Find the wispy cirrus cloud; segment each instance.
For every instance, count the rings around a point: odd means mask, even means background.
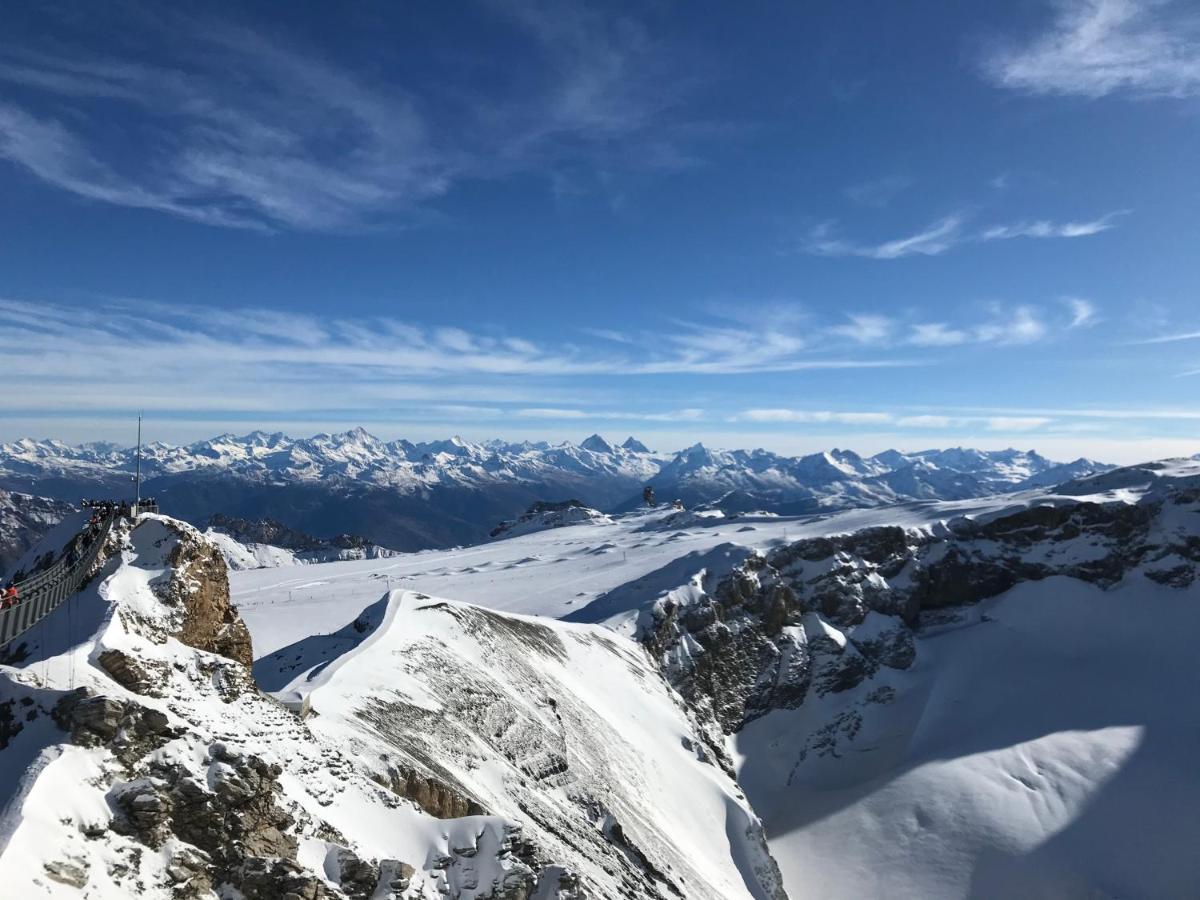
[[[831,327],[828,331],[833,335],[847,338],[856,343],[863,344],[879,344],[887,341],[893,333],[895,326],[894,320],[888,316],[877,314],[849,314],[845,323]]]
[[[1119,93],[1140,97],[1188,97],[1200,93],[1200,20],[1193,6],[1156,0],[1059,0],[1051,28],[1023,43],[1016,42],[992,47],[982,60],[983,75],[998,86],[1034,94],[1074,95],[1093,98]]]
[[[837,235],[834,223],[826,222],[812,228],[800,244],[801,251],[813,255],[831,257],[857,257],[880,260],[891,260],[917,256],[939,256],[962,244],[1023,238],[1046,239],[1069,239],[1095,235],[1115,227],[1112,220],[1131,211],[1117,210],[1093,220],[1060,222],[1037,220],[991,226],[975,231],[966,229],[967,217],[965,213],[952,214],[937,220],[914,234],[878,243],[864,243],[843,238]]]
[[[1092,301],[1078,297],[1065,297],[1061,300],[1071,313],[1071,319],[1068,326],[1072,329],[1090,327],[1098,323],[1098,310]]]
[[[914,234],[876,244],[864,244],[836,237],[833,223],[824,223],[813,228],[801,246],[802,250],[810,254],[829,257],[852,256],[884,260],[897,259],[916,255],[938,256],[962,241],[963,218],[958,215],[950,215],[936,221],[926,228]]]
[[[895,421],[891,413],[875,412],[813,410],[802,410],[782,408],[757,408],[745,410],[731,417],[731,421],[780,424],[812,424],[833,423],[854,425],[885,424]]]
[[[730,417],[730,421],[763,424],[834,424],[856,426],[885,426],[889,428],[925,430],[982,427],[989,431],[1020,432],[1036,430],[1052,423],[1054,418],[1046,416],[1008,416],[966,415],[958,413],[881,412],[836,411],[777,408],[755,408],[742,411]]]
[[[511,26],[503,36],[521,48],[522,91],[507,88],[509,79],[480,79],[456,65],[436,87],[375,70],[367,74],[336,63],[277,29],[272,33],[163,7],[126,16],[134,52],[111,47],[101,56],[81,37],[72,44],[69,22],[43,10],[56,41],[10,41],[0,51],[0,83],[13,88],[0,103],[0,157],[52,185],[93,201],[160,211],[204,224],[252,229],[342,230],[421,220],[425,204],[467,178],[498,178],[521,172],[547,173],[560,163],[612,172],[677,169],[694,163],[687,148],[706,138],[702,125],[672,115],[688,80],[636,20],[568,2],[557,4],[496,4],[493,13]],[[112,122],[118,121],[129,142],[111,141]]]
[[[1130,210],[1118,210],[1091,221],[1073,221],[1057,223],[1047,220],[1030,221],[990,227],[979,233],[979,239],[984,241],[1003,240],[1018,238],[1071,238],[1095,235],[1114,227],[1113,219],[1121,215],[1127,214]]]
[[[496,330],[439,327],[384,317],[356,319],[253,309],[222,310],[128,300],[98,301],[85,306],[0,299],[0,351],[7,360],[1,409],[54,409],[125,404],[160,409],[286,410],[371,408],[393,403],[474,404],[516,403],[525,408],[567,409],[592,387],[567,389],[564,380],[670,375],[719,375],[912,365],[922,360],[830,355],[811,351],[804,340],[769,323],[681,323],[667,335],[630,336],[628,342],[596,342],[583,346],[536,340]],[[682,421],[696,412],[689,407],[645,413],[663,421]],[[174,385],[189,386],[184,398]]]
[[[1081,298],[1063,298],[1066,316],[1051,309],[1025,304],[1010,307],[999,304],[989,305],[987,317],[975,322],[922,321],[913,314],[905,319],[878,314],[849,314],[846,322],[828,327],[822,332],[830,337],[846,339],[855,344],[892,348],[910,346],[925,348],[945,348],[968,344],[990,344],[998,346],[1009,346],[1035,343],[1058,333],[1091,325],[1098,319],[1095,304]]]
[[[606,420],[640,422],[694,422],[702,419],[706,412],[701,408],[687,408],[662,412],[617,411],[608,409],[547,407],[531,407],[515,410],[513,414],[520,418],[554,420]]]

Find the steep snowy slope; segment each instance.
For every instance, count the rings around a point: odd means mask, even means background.
[[[353,749],[354,756],[398,792],[420,796],[426,809],[439,813],[486,810],[522,824],[525,839],[534,842],[546,864],[564,864],[578,875],[590,896],[652,898],[673,896],[717,900],[783,897],[756,819],[720,762],[702,748],[686,711],[641,648],[601,628],[507,615],[397,590],[371,607],[354,625],[329,638],[309,637],[259,659],[254,670],[260,684],[279,687],[282,696],[307,696],[314,714],[309,727],[325,742]],[[440,792],[423,789],[431,779],[447,787]]]
[[[1194,702],[1200,683],[1193,652],[1200,616],[1199,592],[1166,588],[1137,575],[1109,592],[1063,576],[1019,586],[947,626],[926,629],[915,641],[916,665],[905,671],[883,668],[861,686],[751,721],[736,737],[739,779],[765,824],[791,896],[932,898],[989,897],[1189,897],[1200,882],[1200,865],[1191,849],[1200,838],[1200,783],[1191,775],[1200,745],[1200,720]]]

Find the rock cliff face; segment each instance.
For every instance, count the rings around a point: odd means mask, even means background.
[[[182,611],[182,620],[175,637],[190,646],[233,659],[248,667],[254,663],[250,634],[230,600],[228,570],[218,549],[192,530],[178,528],[179,537],[168,559],[171,575],[169,581],[158,592],[165,603]]]
[[[1135,572],[1158,583],[1183,588],[1200,578],[1200,485],[1182,480],[1151,491],[1136,503],[1062,500],[1019,508],[977,520],[962,518],[929,528],[874,527],[848,534],[802,540],[752,557],[714,588],[685,605],[668,599],[656,605],[641,637],[675,686],[722,733],[729,734],[772,709],[798,707],[810,693],[825,695],[856,687],[883,667],[906,669],[915,661],[915,631],[954,617],[956,609],[1000,594],[1022,582],[1068,575],[1108,589]]]

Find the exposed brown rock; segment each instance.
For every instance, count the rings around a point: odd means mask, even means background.
[[[173,571],[165,599],[182,607],[186,613],[176,637],[188,645],[234,659],[249,668],[253,661],[253,651],[249,632],[230,599],[227,567],[218,549],[195,533],[181,531],[179,540],[172,552],[169,561]]]
[[[410,766],[393,765],[388,768],[387,779],[381,782],[396,794],[415,803],[423,810],[436,818],[447,819],[473,815],[484,815],[488,812],[479,804],[431,774],[420,772]]]

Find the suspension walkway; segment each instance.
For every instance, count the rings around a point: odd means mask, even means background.
[[[69,544],[55,562],[21,581],[13,583],[18,592],[19,600],[16,605],[0,610],[0,648],[6,646],[34,626],[82,587],[119,514],[115,510],[103,517],[84,543],[71,552]]]

